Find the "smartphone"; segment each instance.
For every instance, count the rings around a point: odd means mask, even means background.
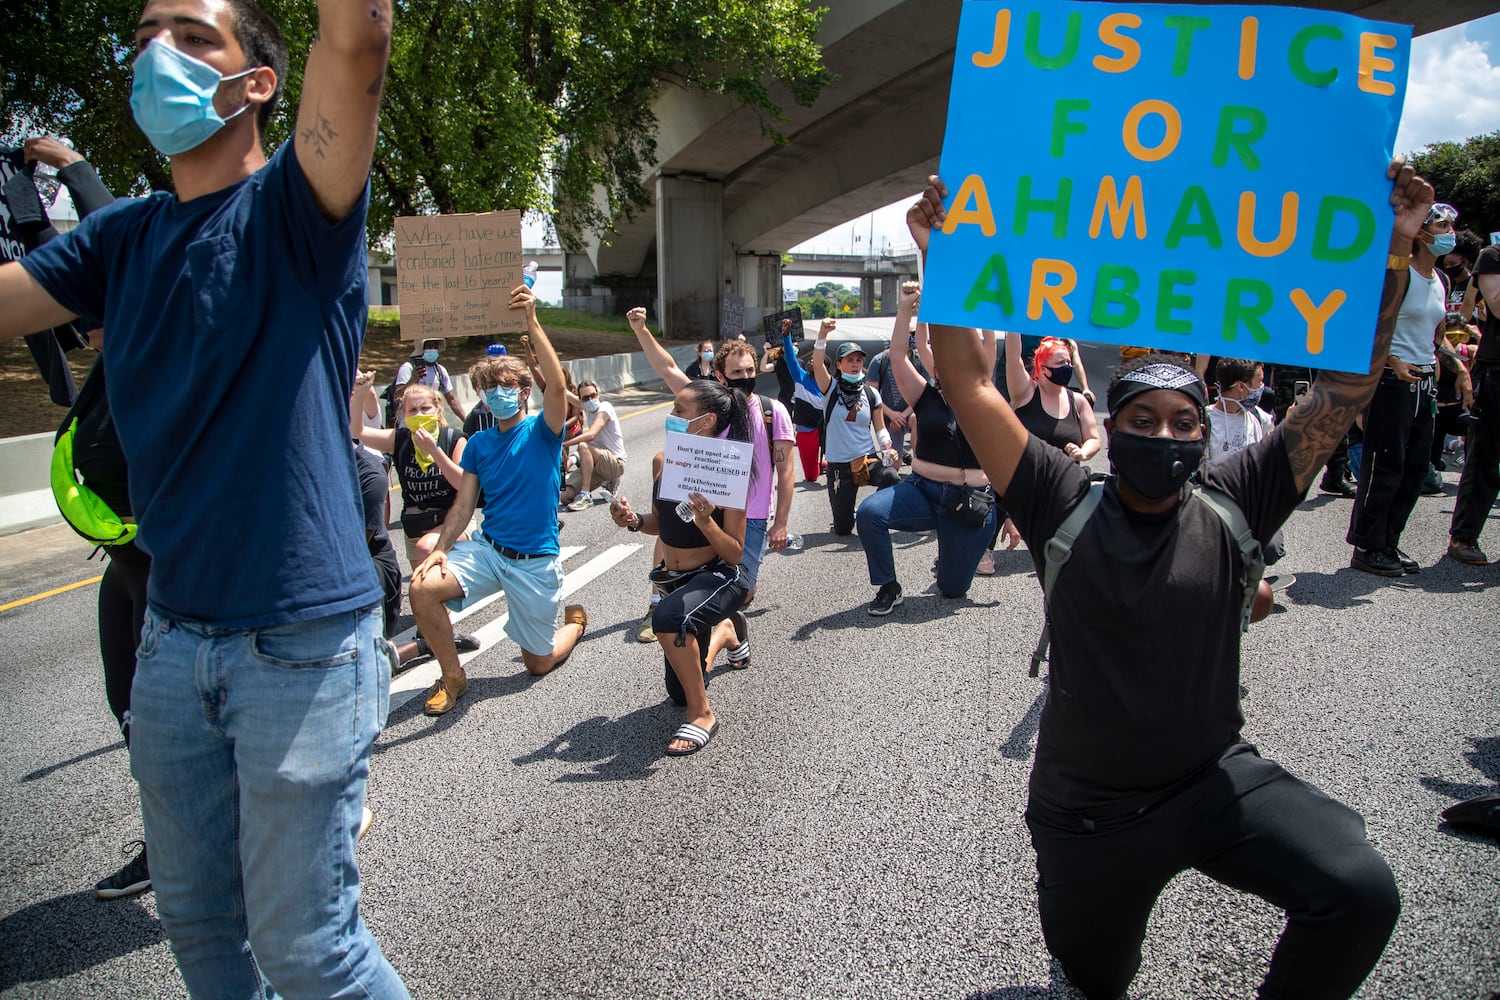
[[[1294,387],[1294,397],[1301,397],[1307,395],[1310,391],[1310,382],[1305,380],[1296,380]]]
[[[603,498],[607,504],[612,506],[618,502],[615,496],[606,489],[600,488],[593,491],[595,495]]]

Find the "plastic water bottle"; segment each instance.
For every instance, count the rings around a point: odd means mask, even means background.
[[[530,289],[534,286],[539,268],[539,263],[533,260],[526,263],[523,269],[522,276],[523,283]]]
[[[802,536],[792,533],[788,533],[785,547],[783,552],[788,554],[802,551],[804,547],[804,542]]]
[[[683,500],[675,508],[678,517],[685,523],[690,523],[694,521],[695,515],[692,506],[689,501]]]

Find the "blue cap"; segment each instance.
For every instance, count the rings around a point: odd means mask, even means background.
[[[507,355],[507,351],[504,345],[499,343],[488,345],[485,352],[488,357],[501,357]]]

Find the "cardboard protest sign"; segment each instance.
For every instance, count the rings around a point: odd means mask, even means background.
[[[791,332],[794,343],[800,343],[803,338],[803,321],[800,306],[785,311],[768,315],[761,319],[766,340],[779,345],[782,336],[781,327],[782,320],[787,319],[792,321]]]
[[[699,493],[719,506],[739,510],[745,510],[749,483],[753,446],[749,443],[668,431],[665,436],[664,461],[659,496],[669,500],[686,500],[690,491]]]
[[[1064,0],[967,0],[963,6],[940,174],[950,190],[946,223],[931,241],[920,318],[930,322],[1367,372],[1394,215],[1386,172],[1402,110],[1412,29],[1329,12],[1277,7],[1077,3]]]
[[[731,292],[725,292],[722,297],[721,302],[720,338],[729,339],[740,336],[743,332],[744,309],[745,301],[743,297]]]
[[[522,282],[521,214],[518,210],[476,214],[400,217],[395,220],[395,248],[402,340],[486,335],[527,330],[523,312],[509,308],[510,291]]]

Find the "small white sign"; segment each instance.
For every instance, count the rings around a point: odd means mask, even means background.
[[[745,510],[754,448],[751,443],[667,431],[665,436],[664,461],[660,491],[661,499],[685,501],[691,492],[699,493],[719,506],[737,510]]]
[[[784,289],[783,296],[784,302],[789,303],[796,303],[799,299],[800,291],[788,288],[789,289]]]

